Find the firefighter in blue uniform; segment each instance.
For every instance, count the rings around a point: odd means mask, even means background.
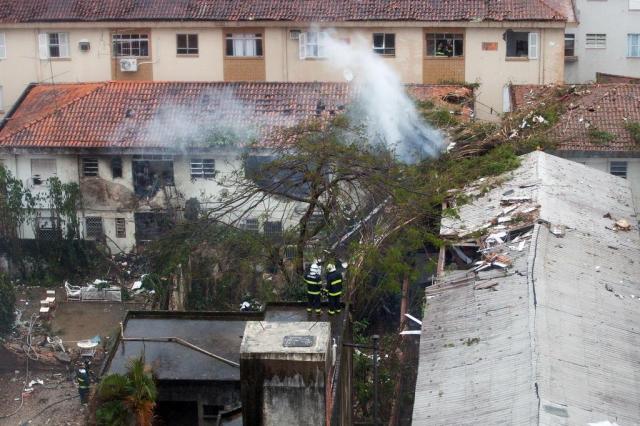
[[[77,370],[76,379],[78,385],[78,389],[80,400],[82,404],[88,404],[89,391],[90,379],[87,371],[84,367]]]
[[[316,314],[320,315],[322,313],[321,306],[322,276],[321,271],[321,267],[319,266],[317,261],[314,261],[306,271],[303,277],[307,287],[307,291],[308,303],[307,312],[311,313],[314,309]]]
[[[343,281],[342,270],[337,270],[335,264],[328,264],[326,278],[329,306],[329,315],[333,315],[341,312],[341,304],[340,299],[342,295],[343,287]]]

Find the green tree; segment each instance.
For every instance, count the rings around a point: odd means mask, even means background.
[[[15,290],[12,284],[5,275],[0,274],[0,336],[5,335],[11,331],[13,327],[15,319],[15,307],[16,297]]]

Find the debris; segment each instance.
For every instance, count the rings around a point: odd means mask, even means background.
[[[565,226],[563,225],[551,225],[550,230],[551,233],[558,237],[564,237],[565,233]]]
[[[520,252],[524,249],[525,243],[524,241],[520,241],[520,243],[518,245],[517,250]]]
[[[610,213],[606,213],[603,217],[604,218],[612,219],[612,217]]]
[[[620,219],[615,222],[615,227],[617,230],[628,231],[631,229],[631,225],[629,223],[626,219]]]
[[[28,385],[29,388],[31,388],[36,384],[43,385],[44,383],[45,382],[41,379],[37,379],[37,378],[35,379],[30,381]]]
[[[494,288],[500,283],[496,282],[490,282],[486,283],[482,283],[475,286],[475,290],[491,289],[495,291],[497,291],[498,290]]]
[[[506,216],[502,217],[499,217],[498,219],[498,223],[502,223],[509,222],[512,220],[511,216]]]
[[[605,284],[605,289],[610,292],[614,292],[613,291],[612,287],[608,284]]]

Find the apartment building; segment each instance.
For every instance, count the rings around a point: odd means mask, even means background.
[[[346,83],[280,83],[258,82],[223,83],[111,81],[99,83],[76,83],[44,84],[29,86],[15,108],[0,124],[0,163],[34,193],[46,194],[49,179],[57,176],[63,183],[78,182],[82,194],[81,229],[84,238],[102,240],[113,252],[130,251],[137,245],[158,237],[183,215],[188,200],[195,198],[203,211],[218,206],[222,193],[234,191],[234,178],[269,159],[269,146],[281,141],[282,134],[279,130],[310,119],[324,120],[343,111],[354,97],[354,87]],[[297,205],[275,197],[256,202],[250,213],[239,225],[277,239],[302,211],[296,210]],[[409,94],[419,100],[430,100],[448,109],[463,108],[456,104],[448,104],[446,99],[472,98],[472,91],[468,87],[445,85],[412,85],[407,87]],[[55,225],[47,203],[43,202],[34,223],[26,224],[21,231],[21,237],[47,239]],[[259,141],[248,157],[242,157],[250,140]]]
[[[640,78],[640,0],[575,0],[576,15],[580,25],[570,25],[565,36],[565,79],[567,83],[586,83],[596,81],[596,74],[601,73]]]
[[[284,0],[216,2],[193,0],[177,2],[156,1],[134,2],[123,0],[107,2],[72,0],[0,0],[0,111],[8,111],[29,83],[93,82],[110,80],[141,81],[265,81],[269,82],[344,81],[345,71],[328,61],[327,40],[332,37],[381,55],[397,72],[404,83],[429,84],[444,82],[463,82],[478,83],[476,110],[479,118],[496,119],[503,110],[504,87],[510,83],[523,84],[561,83],[564,79],[564,37],[566,24],[574,22],[571,0],[520,0],[473,2],[445,2],[438,0],[369,1],[293,2]]]

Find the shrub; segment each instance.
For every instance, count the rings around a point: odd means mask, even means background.
[[[632,139],[636,144],[640,144],[640,122],[635,121],[637,122],[628,122],[625,124],[625,128],[627,129],[630,134]]]
[[[595,127],[591,127],[588,132],[588,136],[591,143],[599,145],[607,145],[615,139],[615,135],[614,135],[609,132],[600,130]]]
[[[0,336],[8,334],[13,328],[15,317],[15,307],[16,297],[15,290],[12,283],[8,279],[6,276],[0,274]]]

